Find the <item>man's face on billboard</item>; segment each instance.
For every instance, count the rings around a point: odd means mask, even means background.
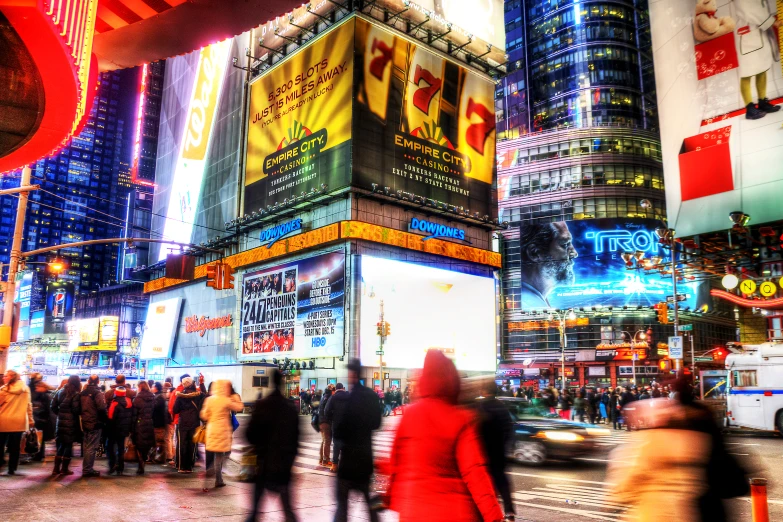
[[[572,237],[566,223],[562,222],[558,222],[552,224],[556,231],[555,237],[545,254],[542,269],[544,276],[559,285],[570,285],[575,282],[574,265],[574,260],[578,255],[573,246]]]

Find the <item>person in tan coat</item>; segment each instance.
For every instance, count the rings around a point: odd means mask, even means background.
[[[4,376],[4,383],[0,390],[0,466],[5,465],[4,458],[6,444],[9,450],[8,475],[15,475],[19,461],[22,433],[27,431],[34,426],[34,422],[30,390],[21,380],[17,372],[9,369]]]
[[[206,440],[205,445],[206,451],[213,452],[215,456],[214,466],[215,474],[215,488],[225,486],[222,475],[222,469],[226,457],[231,451],[233,439],[233,427],[231,417],[231,412],[242,412],[243,404],[237,395],[232,393],[231,381],[225,380],[216,380],[212,386],[212,395],[206,399],[200,413],[200,417],[206,424]],[[203,491],[208,491],[206,486]]]

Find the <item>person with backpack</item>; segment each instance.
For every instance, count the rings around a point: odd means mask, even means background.
[[[133,403],[130,398],[126,396],[126,388],[123,386],[118,386],[114,388],[111,402],[108,404],[107,423],[107,427],[108,445],[107,450],[110,470],[109,474],[116,473],[118,476],[123,474],[124,468],[124,458],[126,441],[132,430],[135,423]]]
[[[4,376],[4,383],[0,388],[0,465],[4,465],[4,456],[6,444],[9,450],[8,475],[15,475],[19,461],[20,455],[22,433],[28,431],[34,424],[33,411],[30,390],[19,377],[19,373],[9,369]]]
[[[52,398],[51,387],[44,381],[41,373],[36,372],[30,375],[29,386],[32,401],[33,415],[36,430],[42,435],[38,453],[32,456],[32,461],[41,462],[45,459],[45,443],[54,439],[54,429],[55,425],[52,421],[51,402]]]
[[[205,395],[195,384],[192,378],[186,376],[182,381],[183,390],[176,395],[173,413],[178,416],[177,433],[177,466],[180,473],[192,473],[196,457],[197,446],[192,439],[196,430],[201,424],[199,414]]]
[[[104,394],[99,387],[99,375],[91,375],[80,397],[81,403],[83,438],[83,452],[82,477],[97,477],[101,473],[94,469],[95,458],[100,446],[102,432],[107,413],[107,409]]]
[[[326,412],[328,402],[331,398],[332,394],[332,385],[330,384],[323,393],[318,412],[319,431],[320,431],[322,440],[320,449],[319,462],[320,466],[331,468],[332,463],[330,459],[331,455],[331,445],[332,441],[331,430],[331,421]]]
[[[171,448],[171,440],[168,436],[168,429],[172,420],[168,408],[166,395],[163,391],[163,386],[159,383],[154,383],[153,387],[154,397],[153,412],[152,419],[156,450],[154,460],[159,464],[173,458],[173,451]]]
[[[51,409],[57,416],[55,437],[57,448],[54,467],[52,475],[72,475],[73,471],[69,471],[73,444],[81,438],[80,420],[81,408],[81,382],[78,375],[71,375],[68,379],[67,384],[57,392],[52,400]]]

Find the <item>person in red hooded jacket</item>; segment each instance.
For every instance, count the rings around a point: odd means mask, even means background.
[[[423,370],[417,388],[419,400],[407,407],[397,430],[391,456],[389,494],[390,509],[399,513],[401,522],[480,522],[501,522],[504,517],[496,496],[474,413],[456,406],[461,384],[454,363],[440,351],[430,350],[426,355]]]

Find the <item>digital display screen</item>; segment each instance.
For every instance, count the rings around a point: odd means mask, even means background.
[[[148,306],[147,314],[143,330],[139,358],[144,359],[170,358],[173,344],[178,327],[182,298],[177,297],[155,302],[151,302]]]
[[[657,221],[638,219],[600,219],[547,223],[524,224],[520,229],[521,285],[508,291],[509,297],[518,300],[522,311],[537,311],[592,306],[651,306],[673,295],[672,277],[656,271],[637,267],[635,258],[633,267],[630,271],[620,255],[625,252],[643,252],[645,260],[659,257],[662,264],[670,262],[669,250],[661,248],[655,231]],[[710,302],[708,294],[702,295],[701,283],[683,279],[677,286],[677,293],[687,296],[679,305],[695,308]]]
[[[383,307],[383,321],[389,323],[389,332],[383,343],[383,361],[388,368],[421,368],[427,351],[433,349],[440,350],[453,361],[459,370],[494,372],[496,368],[495,282],[493,278],[466,274],[428,266],[366,256],[361,256],[362,291],[360,310],[360,355],[362,364],[369,367],[380,367],[381,337],[376,333]]]

